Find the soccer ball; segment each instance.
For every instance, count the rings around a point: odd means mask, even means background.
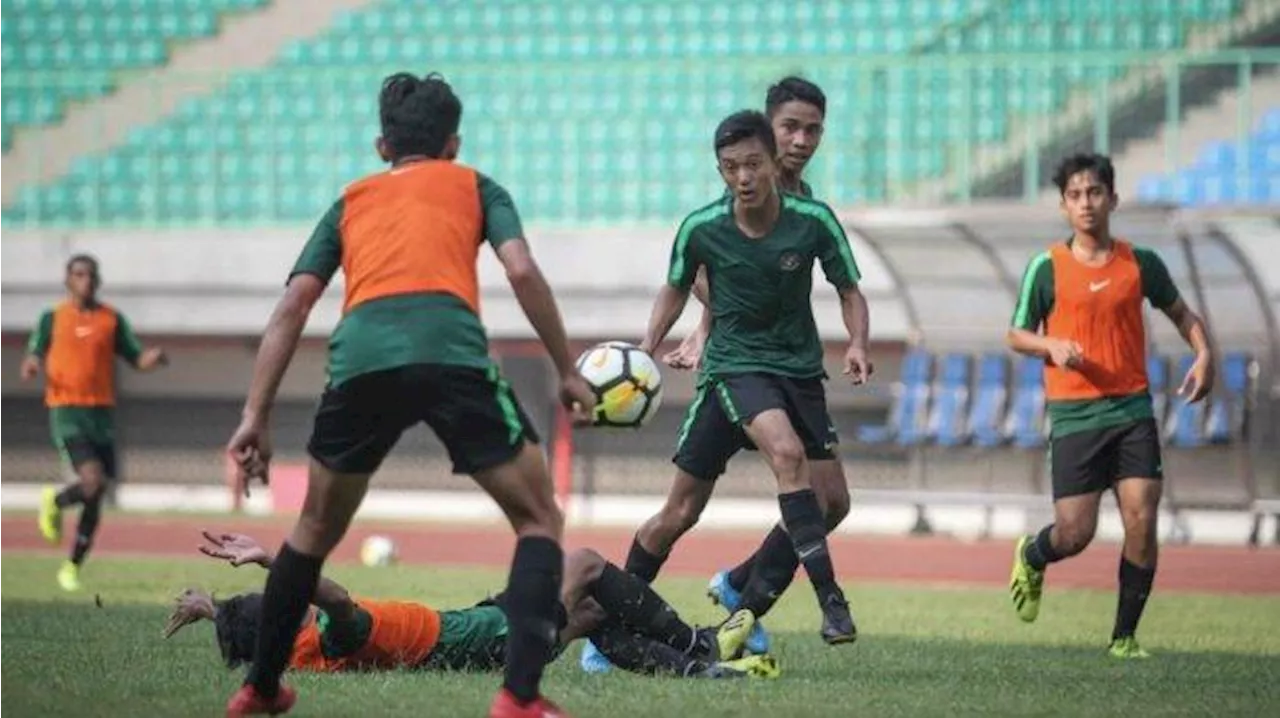
[[[396,561],[396,546],[390,538],[380,535],[374,535],[366,538],[361,545],[360,557],[363,564],[372,567],[381,567],[390,565]]]
[[[581,355],[577,362],[578,370],[593,389],[597,400],[593,418],[595,426],[637,428],[647,423],[659,408],[662,398],[662,377],[656,362],[647,354],[634,345],[624,342],[612,341],[596,345]]]

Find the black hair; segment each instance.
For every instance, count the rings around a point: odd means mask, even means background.
[[[251,662],[254,653],[262,607],[262,593],[248,593],[235,596],[225,601],[215,601],[215,623],[217,643],[223,659],[229,669],[234,669],[242,664]]]
[[[765,105],[767,114],[772,117],[780,106],[790,101],[799,101],[815,106],[825,118],[826,108],[826,97],[822,90],[814,83],[798,76],[787,76],[770,87],[767,92]]]
[[[1070,178],[1078,173],[1088,171],[1094,173],[1098,180],[1106,187],[1109,194],[1114,194],[1115,188],[1115,172],[1114,167],[1109,157],[1101,154],[1080,153],[1064,158],[1053,174],[1053,181],[1059,190],[1060,195],[1064,194]]]
[[[770,157],[775,157],[777,153],[776,139],[770,122],[764,114],[756,110],[743,110],[730,115],[720,122],[715,131],[713,145],[716,153],[725,148],[754,137],[759,139],[765,147]]]
[[[87,265],[91,276],[93,287],[96,290],[101,283],[101,275],[98,261],[94,256],[87,254],[82,253],[74,255],[68,259],[65,265],[65,272],[68,276],[76,264],[83,264]]]
[[[379,98],[379,111],[382,136],[393,159],[414,155],[424,155],[431,158],[439,158],[451,136],[457,133],[462,113],[462,103],[440,73],[431,73],[420,79],[407,71],[391,75],[384,79]]]

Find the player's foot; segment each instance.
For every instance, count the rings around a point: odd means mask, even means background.
[[[1150,658],[1152,655],[1142,648],[1133,636],[1128,636],[1113,639],[1109,647],[1108,652],[1111,657],[1119,659],[1141,659]]]
[[[278,692],[272,701],[262,697],[252,685],[246,684],[241,686],[228,702],[226,710],[226,718],[239,718],[243,716],[258,715],[276,715],[286,713],[292,708],[296,701],[297,697],[296,691],[287,685],[281,684]]]
[[[856,626],[850,611],[848,602],[837,588],[837,591],[826,596],[821,603],[823,618],[821,633],[822,639],[829,645],[835,645],[854,642],[857,637]]]
[[[741,593],[730,584],[729,577],[729,572],[722,570],[713,576],[709,584],[707,593],[712,602],[723,607],[731,613],[740,609]],[[757,621],[754,625],[746,643],[746,650],[751,653],[762,654],[769,652],[770,642],[769,635],[761,623]]]
[[[580,667],[585,672],[595,674],[610,672],[612,664],[590,640],[586,641],[580,656]]]
[[[1034,540],[1029,536],[1022,536],[1016,545],[1010,583],[1010,596],[1016,612],[1021,620],[1028,623],[1036,620],[1039,610],[1044,578],[1044,571],[1035,569],[1026,562],[1024,551],[1029,541]]]
[[[64,591],[71,592],[75,592],[80,590],[81,586],[79,579],[79,566],[71,561],[65,561],[57,573],[57,580],[60,586]]]
[[[753,678],[776,678],[780,676],[780,668],[775,658],[770,654],[746,656],[736,660],[723,662],[719,664],[733,670],[740,671]]]
[[[754,616],[749,610],[741,609],[731,614],[717,629],[716,636],[719,652],[719,656],[722,661],[732,660],[741,657],[746,641],[755,622]]]
[[[42,492],[38,520],[40,530],[43,537],[51,544],[56,545],[60,544],[62,523],[62,512],[57,503],[57,490],[53,487],[46,487]]]
[[[569,718],[569,714],[554,703],[543,697],[539,697],[527,704],[521,706],[516,699],[507,689],[503,687],[495,697],[490,707],[489,718]]]

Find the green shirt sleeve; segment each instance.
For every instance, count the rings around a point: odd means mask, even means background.
[[[54,315],[52,309],[47,309],[40,316],[32,333],[29,338],[26,350],[29,355],[43,357],[47,352],[51,343]]]
[[[131,364],[136,364],[143,350],[142,344],[134,332],[129,321],[122,313],[116,313],[116,328],[114,342],[114,352]]]
[[[685,219],[678,230],[671,252],[667,277],[667,283],[671,286],[686,292],[690,290],[697,274],[697,270],[700,264],[696,251],[697,241],[697,231],[702,222],[691,216]]]
[[[341,224],[344,206],[343,200],[337,200],[321,219],[302,250],[289,275],[289,279],[298,274],[311,274],[319,278],[326,284],[330,281],[341,265]]]
[[[1135,247],[1134,251],[1139,266],[1141,283],[1144,295],[1156,309],[1163,310],[1168,309],[1180,298],[1180,294],[1170,275],[1166,265],[1158,254],[1153,250],[1143,247]]]
[[[515,204],[510,195],[501,185],[484,175],[477,172],[477,179],[484,221],[484,233],[487,240],[495,249],[507,241],[514,239],[524,239],[524,234],[521,219]]]
[[[857,284],[861,278],[860,272],[854,257],[844,229],[832,210],[826,204],[816,203],[817,207],[814,215],[819,224],[824,240],[819,257],[826,280],[839,290],[846,289]]]
[[[1028,264],[1023,276],[1017,302],[1011,325],[1015,328],[1034,332],[1038,330],[1049,314],[1054,301],[1054,290],[1053,269],[1050,253],[1046,251],[1033,258]]]

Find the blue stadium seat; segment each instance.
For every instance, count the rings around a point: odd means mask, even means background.
[[[1176,202],[1183,205],[1266,204],[1280,202],[1280,107],[1266,113],[1248,136],[1244,147],[1238,146],[1236,142],[1225,138],[1206,143],[1200,150],[1193,163],[1168,175],[1149,175],[1139,179],[1137,194],[1140,200],[1150,202]]]
[[[1045,445],[1046,435],[1046,426],[1045,399],[1043,385],[1043,376],[1044,364],[1043,360],[1031,357],[1020,357],[1017,362],[1014,385],[1005,429],[1005,433],[1015,446],[1022,448],[1037,448]]]
[[[979,364],[977,382],[968,423],[969,432],[975,445],[984,448],[991,448],[1004,444],[1005,438],[1002,429],[1008,395],[1007,382],[1007,361],[1005,356],[1000,354],[989,354],[982,357]]]
[[[1149,356],[1147,360],[1147,368],[1149,388],[1152,399],[1154,417],[1158,427],[1163,427],[1165,422],[1168,409],[1169,382],[1168,365],[1164,357],[1158,356]]]
[[[966,417],[970,388],[970,375],[971,363],[969,355],[952,353],[942,357],[939,375],[931,390],[932,405],[927,423],[927,437],[941,446],[953,447],[963,444],[967,439]]]
[[[933,358],[928,352],[921,350],[911,350],[904,358],[899,380],[893,387],[894,398],[888,424],[882,425],[859,426],[858,441],[869,444],[881,444],[894,442],[901,446],[915,446],[924,442],[929,396],[929,381]]]
[[[1180,397],[1174,406],[1166,427],[1166,437],[1171,445],[1182,448],[1195,448],[1205,446],[1208,442],[1205,430],[1206,409],[1205,402],[1190,403]],[[1194,355],[1187,354],[1180,357],[1178,361],[1175,376],[1182,377],[1189,371],[1195,360]]]
[[[1250,377],[1251,358],[1246,354],[1238,352],[1228,353],[1223,359],[1222,375],[1222,384],[1212,396],[1206,419],[1206,438],[1211,444],[1227,444],[1242,437],[1245,425],[1245,415]]]

